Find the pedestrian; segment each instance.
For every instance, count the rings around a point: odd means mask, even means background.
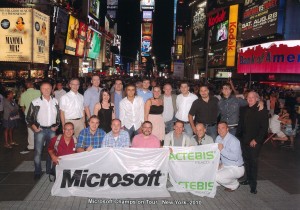
[[[58,81],[55,86],[55,87],[58,89],[54,91],[54,95],[58,102],[60,102],[60,98],[64,95],[67,93],[66,92],[63,88],[63,85],[61,81]]]

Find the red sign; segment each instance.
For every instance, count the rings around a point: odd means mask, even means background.
[[[266,43],[260,45],[256,45],[242,48],[240,50],[238,61],[238,73],[283,73],[300,74],[300,40],[295,41],[282,41]]]
[[[217,24],[226,20],[226,12],[223,8],[222,10],[220,10],[217,12],[213,14],[209,14],[208,21],[208,26],[209,28]]]

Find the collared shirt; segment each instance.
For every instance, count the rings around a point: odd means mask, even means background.
[[[83,103],[84,100],[82,95],[79,93],[75,94],[74,92],[70,90],[70,91],[61,97],[60,102],[60,110],[64,111],[65,117],[65,119],[73,119],[82,118],[83,116],[83,112],[84,108]]]
[[[33,105],[34,104],[38,101],[39,103],[39,107],[40,107],[39,111],[37,115],[37,122],[38,122],[40,126],[48,127],[56,123],[57,112],[56,105],[58,105],[58,101],[54,98],[50,97],[50,101],[46,100],[43,96],[40,98],[38,98],[33,101]]]
[[[247,106],[247,101],[243,99],[239,98],[236,98],[235,96],[231,96],[228,98],[224,98],[224,97],[219,101],[218,106],[220,111],[221,117],[221,121],[227,122],[228,125],[237,125],[239,120],[239,111],[241,106]]]
[[[92,134],[90,131],[90,127],[86,127],[88,128],[83,129],[80,133],[78,137],[78,142],[76,148],[83,148],[85,149],[91,146],[94,148],[101,148],[102,142],[106,133],[101,129],[98,128],[95,133],[96,134]]]
[[[94,114],[94,110],[95,104],[99,102],[100,93],[102,89],[103,88],[98,88],[93,86],[89,88],[84,92],[84,107],[89,107],[90,113],[92,115]]]
[[[173,119],[174,115],[174,111],[172,99],[172,96],[168,96],[164,95],[164,107],[163,116],[164,122],[167,122]]]
[[[208,102],[206,102],[201,98],[198,99],[194,101],[189,112],[190,115],[195,116],[195,122],[200,122],[206,124],[212,124],[217,122],[218,112],[218,100],[216,97],[212,96],[210,96]]]
[[[59,90],[55,90],[54,92],[54,95],[55,97],[58,101],[59,102],[61,97],[66,94],[66,91],[63,89]]]
[[[129,147],[130,145],[130,139],[129,135],[127,131],[121,130],[119,134],[119,136],[115,137],[113,135],[112,131],[111,131],[105,135],[105,136],[102,143],[102,147],[117,147],[115,148]]]
[[[243,163],[242,153],[241,149],[240,142],[237,138],[228,132],[224,138],[223,140],[219,135],[216,139],[216,143],[218,143],[223,144],[224,148],[221,151],[221,161],[224,166],[242,166],[244,162]]]
[[[117,92],[114,92],[114,95],[111,96],[114,97],[115,113],[115,118],[118,119],[119,119],[120,115],[120,103],[122,99],[122,93],[121,91],[119,95]]]
[[[209,144],[213,144],[214,142],[212,137],[206,134],[199,140],[198,136],[194,135],[191,139],[190,147],[191,146],[196,146]]]
[[[144,138],[144,135],[142,134],[137,134],[133,139],[132,144],[132,148],[160,148],[160,141],[156,136],[151,134],[148,138]]]
[[[197,100],[198,97],[194,94],[193,93],[189,93],[187,96],[183,96],[183,94],[178,95],[176,100],[177,112],[175,116],[177,119],[182,121],[186,122],[190,121],[188,119],[188,115],[192,105],[195,100]]]
[[[135,129],[135,130],[139,129],[141,125],[144,120],[144,103],[143,98],[139,96],[135,96],[135,97],[132,104],[127,97],[121,100],[120,105],[120,119],[122,123],[122,126],[124,126],[128,129],[130,129],[133,125]]]
[[[145,91],[142,89],[137,89],[137,95],[143,98],[144,102],[144,103],[149,99],[153,97],[153,95],[152,91],[149,90]]]
[[[26,116],[31,102],[35,99],[41,96],[41,92],[38,90],[32,88],[28,88],[25,92],[21,94],[20,102],[20,106],[25,106],[25,111],[24,113]]]
[[[75,143],[73,138],[72,137],[68,145],[66,143],[64,139],[64,136],[62,135],[60,140],[57,146],[57,151],[54,151],[56,156],[60,156],[67,155],[75,153]],[[51,140],[48,147],[48,151],[53,150],[55,150],[54,146],[56,142],[58,136],[56,136],[51,139]]]

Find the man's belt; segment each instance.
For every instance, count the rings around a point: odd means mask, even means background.
[[[214,126],[218,123],[213,123],[209,124],[204,124],[205,127],[209,127]]]
[[[70,120],[80,120],[82,118],[76,118],[74,119],[67,119]]]
[[[189,121],[183,121],[179,119],[176,118],[176,120],[183,122],[185,124],[189,124]]]
[[[53,127],[51,126],[39,126],[40,128],[45,129],[51,129]]]

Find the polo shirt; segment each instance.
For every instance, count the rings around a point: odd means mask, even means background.
[[[144,138],[144,135],[142,134],[137,134],[133,139],[132,144],[132,148],[160,148],[161,144],[160,145],[160,140],[154,135],[151,134],[148,138]]]
[[[20,106],[25,106],[25,114],[26,116],[31,102],[35,99],[41,96],[41,94],[40,90],[37,90],[32,88],[28,88],[25,92],[21,94],[20,102]]]
[[[65,143],[64,136],[62,135],[60,140],[57,146],[57,151],[55,151],[56,156],[62,156],[71,154],[75,153],[75,145],[74,140],[72,137],[68,145]],[[55,150],[54,147],[55,144],[58,136],[56,136],[51,139],[51,140],[48,147],[48,153],[51,150]]]

